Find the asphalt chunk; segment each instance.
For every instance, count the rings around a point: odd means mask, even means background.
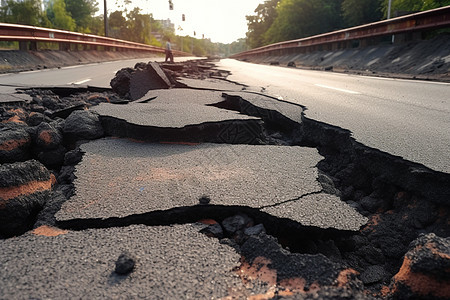
[[[71,231],[66,234],[53,237],[40,236],[29,233],[17,238],[5,240],[0,243],[0,259],[2,266],[0,292],[1,297],[7,299],[31,298],[36,299],[81,298],[100,299],[122,298],[135,299],[139,298],[148,299],[208,299],[226,297],[231,289],[242,289],[243,284],[232,271],[239,263],[240,255],[231,247],[220,244],[218,240],[209,238],[199,232],[198,226],[187,224],[174,226],[160,227],[135,226],[97,230],[89,230],[77,232]],[[136,258],[136,264],[133,272],[127,276],[120,275],[115,272],[115,263],[122,252],[132,253]],[[25,258],[27,263],[25,268],[22,262]]]
[[[199,144],[195,145],[139,143],[122,139],[102,139],[82,145],[81,149],[85,153],[82,161],[76,168],[75,195],[65,203],[56,215],[57,221],[65,221],[74,219],[111,218],[121,218],[132,215],[198,205],[200,196],[208,195],[211,205],[243,206],[257,209],[283,203],[308,194],[319,193],[316,198],[320,198],[321,187],[317,180],[318,174],[315,166],[321,158],[315,149],[298,147],[237,145],[211,144]],[[336,212],[331,217],[336,216],[340,219],[351,219],[345,229],[356,230],[365,223],[365,219],[344,203],[335,203],[333,208]],[[302,223],[302,215],[291,214],[282,206],[271,208],[271,214],[280,217],[290,216],[294,221]],[[329,220],[324,223],[322,218],[317,224],[321,227],[336,223]],[[313,213],[322,214],[320,207],[316,207]],[[308,221],[308,225],[317,225],[313,222]],[[326,200],[329,195],[323,194]],[[330,215],[325,210],[324,215]],[[312,202],[311,206],[318,206]],[[338,214],[343,213],[344,217]]]

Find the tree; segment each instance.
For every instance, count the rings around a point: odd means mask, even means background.
[[[92,17],[97,10],[98,12],[98,6],[97,8],[98,3],[94,0],[64,0],[66,6],[66,10],[74,20],[76,24],[76,29],[80,32],[84,32],[89,30],[89,25],[91,21]]]
[[[92,17],[90,20],[89,25],[89,30],[91,34],[104,36],[104,20],[103,15],[99,15],[101,16]]]
[[[1,7],[0,14],[0,22],[37,26],[41,25],[43,17],[41,13],[39,0],[26,0],[18,2],[13,0],[8,0],[5,5]]]
[[[342,3],[342,10],[343,18],[347,27],[351,27],[363,24],[365,24],[381,20],[382,16],[381,5],[381,0],[344,0]]]
[[[150,39],[151,31],[150,25],[152,16],[148,14],[140,14],[141,9],[136,7],[127,14],[127,20],[128,28],[129,40],[141,43],[149,43]]]
[[[423,11],[436,8],[445,6],[450,5],[450,0],[392,0],[392,6],[391,10],[392,16],[397,16],[415,12]],[[382,8],[383,14],[384,12],[384,17],[387,17],[388,5],[389,0],[383,0]]]
[[[109,14],[109,26],[110,36],[113,37],[123,39],[127,36],[127,22],[124,16],[122,11],[115,11]]]
[[[51,0],[49,7],[47,9],[47,16],[54,28],[67,30],[71,31],[75,30],[76,26],[75,21],[66,10],[66,8],[64,0]]]
[[[252,48],[254,48],[265,45],[264,34],[270,27],[275,19],[277,15],[276,7],[281,0],[268,0],[263,3],[258,5],[258,6],[255,10],[256,15],[246,16],[248,26],[247,39],[248,44]]]
[[[340,1],[332,0],[281,0],[277,7],[277,16],[273,23],[264,35],[265,42],[270,43],[306,37],[335,30],[341,27],[340,8]]]

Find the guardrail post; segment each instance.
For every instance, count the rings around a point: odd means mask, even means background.
[[[70,49],[70,44],[68,43],[59,43],[59,50],[62,51],[69,51]]]
[[[33,51],[37,51],[37,42],[30,42],[29,46],[29,50]]]
[[[19,41],[19,50],[22,51],[27,51],[28,49],[28,42],[26,41]]]

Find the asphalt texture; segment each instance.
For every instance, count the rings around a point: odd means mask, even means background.
[[[3,240],[0,244],[0,299],[209,299],[227,297],[231,290],[245,289],[241,280],[232,270],[239,265],[240,256],[229,246],[220,244],[218,240],[199,233],[200,225],[187,224],[164,227],[150,227],[142,225],[119,228],[89,230],[77,232],[72,231],[56,236],[44,236],[28,233],[20,237]],[[129,275],[119,275],[115,273],[115,263],[122,253],[128,253],[136,260],[134,269]]]
[[[0,87],[0,104],[9,104],[17,102],[18,103],[24,103],[31,100],[31,97],[27,94],[20,93],[16,92],[16,88],[11,86],[2,86],[4,87]]]
[[[433,170],[450,173],[450,151],[448,151],[450,143],[450,96],[450,84],[446,83],[380,78],[342,74],[254,64],[227,59],[218,62],[218,68],[229,70],[232,74],[228,79],[250,86],[259,87],[267,93],[305,106],[305,117],[349,130],[357,141],[369,147],[377,149],[413,162],[419,163]]]
[[[315,149],[298,147],[209,144],[185,145],[140,143],[122,139],[101,139],[81,146],[84,155],[81,163],[76,166],[75,183],[76,195],[67,201],[56,215],[58,221],[77,219],[123,217],[155,211],[160,211],[180,207],[198,206],[201,196],[208,196],[211,200],[210,204],[259,208],[266,207],[270,214],[279,217],[289,217],[302,224],[305,217],[306,224],[326,228],[335,226],[339,229],[358,230],[367,220],[346,204],[321,193],[322,188],[318,181],[316,165],[322,158]],[[333,203],[324,207],[317,205],[318,201],[308,201],[311,217],[292,214],[288,205],[277,205],[289,201],[293,201],[312,193],[318,194],[315,199]]]
[[[185,85],[190,88],[201,89],[211,89],[223,91],[242,91],[248,88],[243,85],[239,85],[241,84],[225,81],[222,79],[206,78],[203,80],[194,79],[190,78],[181,78],[177,80],[180,83]]]
[[[131,124],[167,128],[182,128],[191,125],[196,125],[206,123],[214,123],[233,120],[259,120],[257,118],[240,114],[236,112],[205,105],[216,103],[222,101],[221,92],[203,91],[199,91],[184,89],[179,90],[161,91],[157,92],[153,91],[147,93],[141,101],[156,98],[146,103],[131,103],[127,105],[119,105],[103,103],[92,109],[101,116],[124,120]]]
[[[300,105],[296,104],[257,93],[251,92],[227,92],[224,94],[231,96],[235,96],[240,97],[247,102],[261,110],[265,111],[264,115],[267,116],[267,119],[275,120],[278,119],[274,116],[272,116],[275,111],[287,118],[299,124],[302,123],[302,116],[305,109]],[[243,113],[251,113],[252,109],[250,108],[246,109],[245,103],[242,107]]]

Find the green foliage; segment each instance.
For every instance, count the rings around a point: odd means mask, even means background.
[[[378,21],[382,18],[381,5],[381,0],[344,0],[342,3],[342,15],[346,26],[351,27],[359,25],[373,22]]]
[[[255,15],[247,16],[248,29],[247,36],[247,45],[253,48],[281,41],[297,39],[340,29],[378,21],[387,16],[387,9],[389,0],[277,0],[267,0],[255,9]],[[392,16],[401,15],[408,13],[426,10],[450,5],[450,0],[392,0]]]
[[[403,15],[409,13],[423,11],[436,8],[445,6],[450,5],[450,0],[392,0],[391,17]],[[388,8],[388,4],[389,0],[383,0],[382,8],[383,14],[384,12],[384,17],[387,17]]]
[[[100,35],[103,36],[104,34],[104,20],[103,15],[99,16],[90,18],[90,20],[88,26],[88,31],[85,32],[96,35]]]
[[[125,39],[125,38],[128,34],[127,22],[124,16],[122,11],[115,11],[111,13],[110,13],[108,21],[109,29],[109,35],[116,38]]]
[[[41,25],[41,21],[43,17],[40,11],[40,0],[25,0],[20,2],[12,0],[8,0],[5,5],[0,8],[0,22],[37,26]]]
[[[339,10],[341,7],[336,4],[340,1],[332,0],[281,0],[277,7],[277,16],[271,26],[263,35],[266,43],[273,43],[281,41],[301,38],[331,31],[338,28],[341,22]]]
[[[157,32],[164,36],[167,34],[163,31],[160,24],[155,20],[151,14],[140,14],[141,8],[135,8],[130,11],[114,11],[109,16],[109,26],[110,36],[116,38],[137,42],[142,43],[160,46],[161,44],[152,34],[152,32]]]
[[[140,14],[141,8],[135,8],[127,14],[127,22],[128,34],[129,34],[128,38],[129,40],[141,43],[149,44],[151,31],[151,20],[152,16],[148,14]]]
[[[248,26],[247,39],[249,45],[253,48],[261,46],[265,44],[264,36],[265,32],[269,29],[278,14],[276,8],[280,0],[268,0],[263,3],[258,5],[258,6],[255,10],[256,15],[246,16]]]
[[[67,30],[71,31],[75,30],[76,26],[76,22],[66,10],[66,5],[64,0],[51,0],[49,7],[47,9],[47,16],[54,28]]]
[[[89,27],[94,14],[98,9],[97,7],[98,3],[94,0],[64,0],[66,6],[66,10],[71,17],[75,20],[76,26],[77,31],[82,32],[89,31]]]

